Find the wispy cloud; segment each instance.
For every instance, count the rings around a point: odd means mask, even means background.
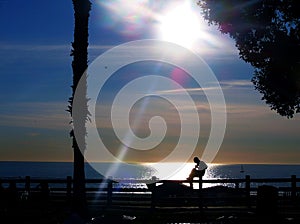
[[[8,50],[21,51],[46,51],[67,50],[71,48],[71,43],[70,45],[60,44],[47,44],[43,45],[25,44],[12,44],[0,43],[0,49],[10,51]]]
[[[240,88],[245,88],[250,87],[248,88],[253,88],[253,84],[251,81],[247,80],[227,80],[225,81],[221,81],[218,83],[210,83],[211,86],[207,87],[188,88],[172,89],[168,89],[160,91],[158,91],[155,93],[159,95],[170,94],[180,94],[185,92],[189,92],[193,94],[197,93],[201,93],[201,94],[205,91],[214,91],[221,88],[222,90]]]
[[[243,117],[244,118],[263,117],[274,114],[274,112],[272,111],[265,105],[245,104],[247,105],[237,104],[227,104],[227,113],[231,116],[235,118],[239,118]]]
[[[88,49],[95,50],[107,50],[117,46],[118,45],[90,45],[89,44]]]
[[[46,129],[67,129],[68,127],[68,121],[67,117],[60,114],[54,114],[50,116],[48,115],[31,115],[26,114],[22,115],[0,115],[0,124],[1,126],[20,127],[39,128]]]
[[[159,95],[172,94],[180,94],[184,92],[191,92],[195,93],[196,92],[200,92],[202,93],[204,91],[215,90],[219,88],[217,87],[206,87],[202,88],[198,87],[200,88],[187,88],[173,89],[158,91],[155,93]]]
[[[66,103],[57,102],[39,103],[34,103],[31,102],[27,103],[16,103],[12,104],[8,103],[4,105],[5,108],[0,115],[0,126],[21,127],[42,128],[45,129],[67,129],[69,125],[70,118],[67,112],[65,111],[66,107]]]
[[[228,80],[224,81],[220,81],[220,85],[223,87],[228,87],[232,88],[241,87],[253,87],[253,83],[249,80]]]
[[[35,137],[40,135],[40,133],[36,132],[30,132],[26,134],[27,136],[31,137]]]

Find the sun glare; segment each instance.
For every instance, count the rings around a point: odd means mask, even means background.
[[[193,9],[189,2],[185,2],[184,4],[177,5],[170,8],[162,15],[159,21],[160,22],[159,29],[161,39],[175,43],[185,47],[190,48],[200,36],[201,32],[201,21],[199,16]]]

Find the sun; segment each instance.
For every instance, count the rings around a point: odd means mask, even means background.
[[[201,34],[201,23],[200,16],[193,9],[189,2],[185,2],[184,4],[173,6],[162,15],[159,21],[159,35],[161,39],[167,41],[175,43],[188,48],[191,48],[197,39],[199,39]]]

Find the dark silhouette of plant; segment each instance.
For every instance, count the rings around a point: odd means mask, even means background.
[[[86,129],[85,124],[89,114],[87,104],[86,87],[87,89],[86,83],[82,86],[83,90],[76,96],[80,103],[81,108],[77,109],[73,112],[73,102],[76,88],[77,88],[79,81],[82,77],[86,82],[86,72],[88,60],[88,53],[87,49],[88,45],[88,27],[89,13],[91,8],[91,4],[89,0],[72,0],[74,9],[75,26],[74,31],[74,42],[72,42],[72,47],[71,56],[73,56],[72,66],[73,74],[72,97],[70,96],[68,110],[72,117],[73,128],[70,134],[72,141],[73,152],[74,156],[73,171],[73,210],[78,213],[82,217],[86,215],[86,206],[85,183],[84,157]],[[75,136],[74,132],[75,128],[80,134]]]
[[[249,1],[229,0],[200,0],[198,2],[205,19],[211,24],[216,24],[221,32],[230,35],[235,41],[241,58],[256,68],[252,80],[256,89],[263,95],[262,98],[270,107],[281,115],[290,118],[300,111],[300,29],[300,1],[294,0],[253,0]]]

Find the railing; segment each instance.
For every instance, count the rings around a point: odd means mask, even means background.
[[[297,206],[299,201],[299,188],[296,184],[300,182],[300,179],[293,175],[289,178],[273,178],[253,179],[248,174],[245,178],[235,179],[196,179],[191,182],[186,180],[160,180],[151,184],[151,180],[122,180],[120,185],[118,180],[102,179],[86,179],[86,192],[89,205],[102,206],[112,206],[116,205],[129,206],[149,206],[152,208],[165,205],[182,206],[193,206],[198,205],[202,206],[219,205],[217,202],[231,203],[236,202],[239,206],[244,205],[250,207],[256,204],[259,186],[264,185],[286,184],[286,186],[276,188],[278,191],[278,195],[283,206]],[[7,200],[8,194],[4,192],[14,191],[16,196],[18,200],[31,200],[35,198],[41,198],[63,202],[71,201],[73,189],[73,178],[69,176],[65,179],[38,179],[27,176],[24,178],[13,179],[5,178],[0,179],[1,188],[0,189],[3,193],[0,197],[5,197]],[[201,188],[203,183],[220,187],[212,191],[213,188]],[[199,184],[199,189],[188,187]],[[163,185],[168,185],[164,190]],[[138,184],[145,187],[137,187]],[[184,188],[178,188],[176,193],[177,186]],[[130,186],[126,187],[127,182]],[[220,186],[227,186],[223,188]]]

